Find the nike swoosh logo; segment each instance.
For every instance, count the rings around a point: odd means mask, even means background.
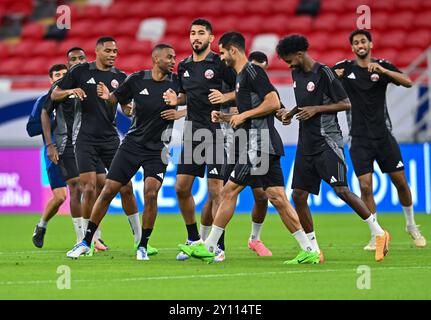
[[[303,260],[298,260],[298,263],[301,263],[305,261],[307,259],[301,259]]]

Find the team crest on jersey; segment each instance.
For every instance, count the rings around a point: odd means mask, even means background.
[[[379,79],[379,75],[375,73],[373,73],[372,75],[371,73],[370,80],[373,82],[377,82]]]
[[[115,79],[114,78],[111,82],[111,86],[114,88],[118,88],[119,84],[119,82]]]
[[[214,71],[211,69],[209,69],[205,71],[205,78],[210,79],[212,79],[214,76]]]
[[[315,86],[314,82],[310,81],[311,82],[308,82],[306,89],[307,87],[307,91],[311,92],[315,90]]]

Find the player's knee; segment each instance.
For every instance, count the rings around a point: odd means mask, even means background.
[[[256,204],[267,204],[268,200],[268,198],[265,192],[266,191],[260,190],[258,191],[254,191],[253,196],[254,194],[254,199]]]
[[[344,201],[347,199],[351,192],[350,191],[347,187],[334,187],[334,190],[338,197]]]
[[[132,185],[126,184],[128,185],[126,185],[122,187],[121,186],[120,192],[122,197],[129,197],[133,196],[133,189]]]
[[[278,192],[267,191],[268,200],[277,208],[279,208],[285,204],[285,201],[287,201],[287,199],[285,195]]]
[[[364,182],[360,184],[360,188],[362,196],[363,195],[372,195],[373,190],[372,189],[372,184],[367,182]]]
[[[56,203],[56,204],[60,205],[64,203],[66,201],[67,197],[67,191],[65,190],[63,191],[58,191],[54,193],[54,199]]]
[[[190,190],[184,186],[180,184],[176,184],[175,189],[177,196],[177,197],[182,198],[186,198],[190,196],[191,196],[191,190]]]
[[[158,191],[155,189],[148,189],[150,190],[146,190],[144,196],[145,205],[154,204],[158,203],[157,202]]]
[[[307,201],[307,192],[298,189],[294,189],[292,193],[292,198],[296,206],[297,205]]]

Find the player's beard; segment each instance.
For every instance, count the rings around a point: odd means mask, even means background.
[[[197,54],[201,54],[202,53],[208,48],[210,43],[209,42],[205,43],[204,43],[201,48],[195,48],[193,44],[192,47],[193,51]]]
[[[361,54],[358,52],[356,52],[357,57],[360,59],[364,59],[369,55],[370,51],[368,48],[365,53]]]

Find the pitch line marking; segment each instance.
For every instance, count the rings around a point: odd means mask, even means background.
[[[209,278],[237,277],[260,276],[278,275],[287,274],[319,273],[342,272],[356,272],[356,268],[350,269],[338,269],[316,270],[297,270],[273,272],[247,273],[218,274],[196,275],[170,276],[166,276],[130,278],[125,278],[123,279],[119,278],[109,280],[112,282],[151,281],[164,280],[181,280],[186,279]],[[1,281],[0,286],[11,285],[24,285],[51,284],[55,284],[57,280],[40,280],[36,281]],[[394,270],[427,269],[431,270],[431,266],[406,266],[404,267],[380,267],[371,269],[373,272],[383,270]],[[86,279],[79,279],[77,280],[72,280],[73,283],[98,282],[106,282],[106,279],[94,279],[90,280]]]

